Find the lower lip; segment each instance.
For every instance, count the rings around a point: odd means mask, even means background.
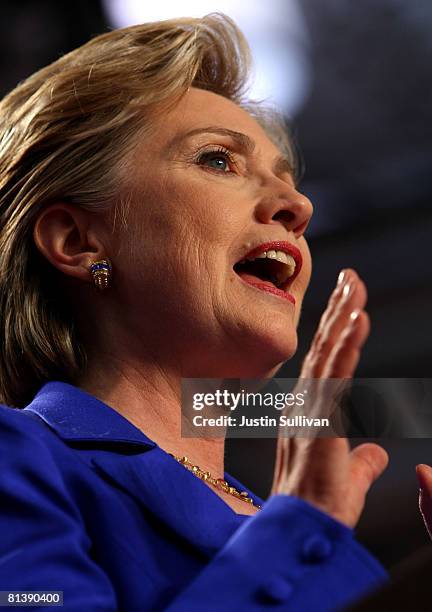
[[[270,293],[287,301],[295,305],[296,301],[293,295],[287,292],[271,286],[267,284],[253,283],[244,280],[239,277],[242,282],[257,289]]]

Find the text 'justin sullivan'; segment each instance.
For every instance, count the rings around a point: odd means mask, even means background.
[[[297,427],[330,427],[329,419],[325,418],[319,418],[307,417],[304,415],[296,415],[292,417],[288,417],[280,414],[277,418],[265,416],[251,418],[244,415],[239,418],[228,415],[224,415],[214,418],[208,418],[201,415],[195,415],[192,420],[194,426],[201,427],[272,427],[278,426]]]

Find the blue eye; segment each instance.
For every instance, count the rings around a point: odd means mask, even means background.
[[[207,160],[206,160],[208,165],[213,165],[214,168],[220,170],[226,170],[227,168],[228,163],[227,161],[224,157],[219,154],[208,154],[207,156]]]
[[[204,165],[222,173],[226,173],[230,172],[230,164],[235,166],[235,161],[230,151],[222,148],[217,150],[204,152],[199,155],[198,162],[199,165]]]

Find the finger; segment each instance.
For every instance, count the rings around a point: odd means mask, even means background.
[[[303,363],[301,378],[314,378],[314,373],[308,370],[316,366],[312,362],[317,356],[319,352],[318,348],[321,342],[323,334],[325,330],[329,320],[333,315],[336,309],[338,302],[342,299],[344,290],[351,276],[351,272],[348,268],[347,270],[342,270],[339,275],[337,283],[329,298],[326,308],[321,316],[317,330],[312,340],[310,348]]]
[[[364,443],[354,448],[351,452],[350,477],[350,486],[351,498],[349,503],[351,504],[354,523],[355,524],[363,509],[366,495],[372,485],[387,467],[388,463],[388,454],[383,448],[374,443]]]
[[[416,466],[416,471],[420,489],[419,498],[419,508],[428,533],[432,539],[432,469],[429,465],[421,464]]]
[[[356,272],[352,269],[346,269],[341,272],[335,289],[330,297],[328,304],[321,318],[318,332],[324,332],[340,310],[341,304],[345,304],[354,305],[353,300],[359,300],[358,308],[364,305],[367,297],[366,288]]]
[[[355,271],[351,269],[343,269],[338,276],[337,283],[329,298],[327,305],[320,320],[318,328],[318,332],[323,328],[324,328],[334,312],[340,299],[345,295],[346,297],[349,292],[353,282],[355,283],[357,275]]]
[[[361,354],[361,350],[369,335],[370,329],[370,322],[369,317],[365,311],[360,311],[355,310],[351,315],[350,320],[346,328],[340,335],[338,340],[331,353],[321,375],[325,378],[351,378],[354,374],[356,368]]]
[[[308,389],[308,416],[325,417],[332,415],[332,426],[341,433],[345,428],[339,409],[341,395],[347,386],[347,379],[352,379],[360,357],[361,349],[369,334],[370,328],[369,317],[365,311],[354,311],[351,315],[349,323],[340,335],[339,339],[323,367],[320,378],[314,378],[302,379],[302,387]]]
[[[355,309],[362,310],[366,304],[367,296],[366,287],[354,270],[345,270],[344,275],[344,282],[336,288],[331,297],[327,308],[322,317],[316,334],[302,368],[302,378],[317,378],[323,375],[323,371],[333,348],[349,322],[350,315]]]
[[[357,275],[351,275],[351,279],[345,287],[340,300],[339,300],[321,332],[319,340],[317,344],[318,353],[322,356],[322,363],[323,367],[334,346],[336,345],[341,335],[350,323],[350,317],[352,312],[356,310],[361,311],[365,306],[367,298],[367,292],[364,283],[359,279]]]

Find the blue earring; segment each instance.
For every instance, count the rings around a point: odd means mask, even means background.
[[[90,273],[92,274],[94,283],[98,290],[102,291],[108,288],[110,283],[112,270],[112,265],[108,259],[104,259],[93,262],[89,267]]]

